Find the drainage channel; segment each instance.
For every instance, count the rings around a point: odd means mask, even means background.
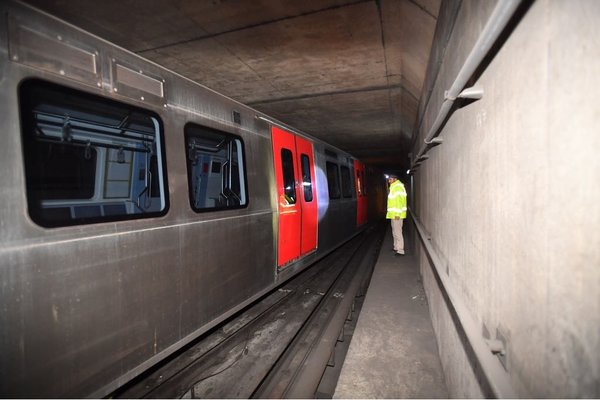
[[[320,381],[330,359],[347,317],[351,315],[355,296],[365,292],[381,241],[381,229],[373,228],[353,239],[331,254],[221,325],[212,330],[133,381],[113,393],[113,398],[185,398],[314,397]]]

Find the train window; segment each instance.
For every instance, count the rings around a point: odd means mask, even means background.
[[[304,195],[304,202],[311,202],[313,199],[312,186],[310,164],[310,160],[307,154],[301,154],[302,183]]]
[[[365,178],[365,173],[363,169],[362,171],[361,169],[360,174],[361,182],[360,180],[361,194],[362,196],[366,196],[367,194],[367,190]]]
[[[27,80],[19,87],[28,210],[33,221],[44,227],[53,227],[159,216],[167,212],[168,205],[161,121],[155,113],[109,99],[39,80]]]
[[[338,165],[335,163],[327,161],[326,163],[327,177],[329,196],[330,199],[336,199],[340,198],[340,193],[339,174]]]
[[[288,149],[282,148],[281,151],[282,167],[283,175],[284,193],[287,204],[295,204],[297,200],[296,197],[295,182],[293,162],[293,156],[292,152]]]
[[[343,197],[347,198],[351,198],[352,196],[352,191],[351,178],[350,169],[346,166],[341,166],[341,179],[342,193]]]
[[[193,210],[197,212],[239,208],[247,206],[248,202],[245,177],[243,141],[240,137],[214,129],[194,124],[189,122],[184,128],[185,134],[187,158],[188,182],[190,204]]]
[[[358,196],[362,196],[361,197],[364,195],[363,192],[362,183],[361,172],[360,170],[356,170],[356,184]]]

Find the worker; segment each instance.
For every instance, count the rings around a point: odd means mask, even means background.
[[[406,217],[407,209],[407,194],[403,183],[394,175],[389,175],[388,177],[389,191],[387,203],[387,211],[386,218],[391,220],[392,233],[393,237],[393,246],[395,255],[404,255],[404,243],[402,231],[403,225],[403,221]]]

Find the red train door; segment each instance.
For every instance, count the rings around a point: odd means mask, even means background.
[[[357,209],[357,217],[356,221],[358,227],[362,225],[367,221],[367,199],[365,189],[365,176],[364,165],[356,159],[354,162],[354,170],[356,179]]]
[[[302,217],[301,256],[315,250],[317,246],[318,219],[317,196],[315,188],[315,177],[314,160],[312,143],[307,140],[300,137],[296,137],[296,147],[298,155],[298,169],[300,173],[300,194],[302,209]]]
[[[308,141],[276,127],[272,127],[272,139],[273,143],[275,175],[277,188],[279,221],[278,228],[278,250],[277,263],[279,267],[283,266],[316,248],[317,224],[317,205],[316,192],[314,188],[315,177],[312,144]]]

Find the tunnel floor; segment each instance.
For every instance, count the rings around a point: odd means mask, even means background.
[[[392,247],[391,229],[388,227],[351,343],[337,385],[334,398],[447,398],[448,394],[443,374],[436,341],[429,313],[428,305],[420,275],[417,259],[410,250],[411,246],[406,243],[407,254],[403,256],[395,256]],[[409,236],[405,229],[405,238]]]

